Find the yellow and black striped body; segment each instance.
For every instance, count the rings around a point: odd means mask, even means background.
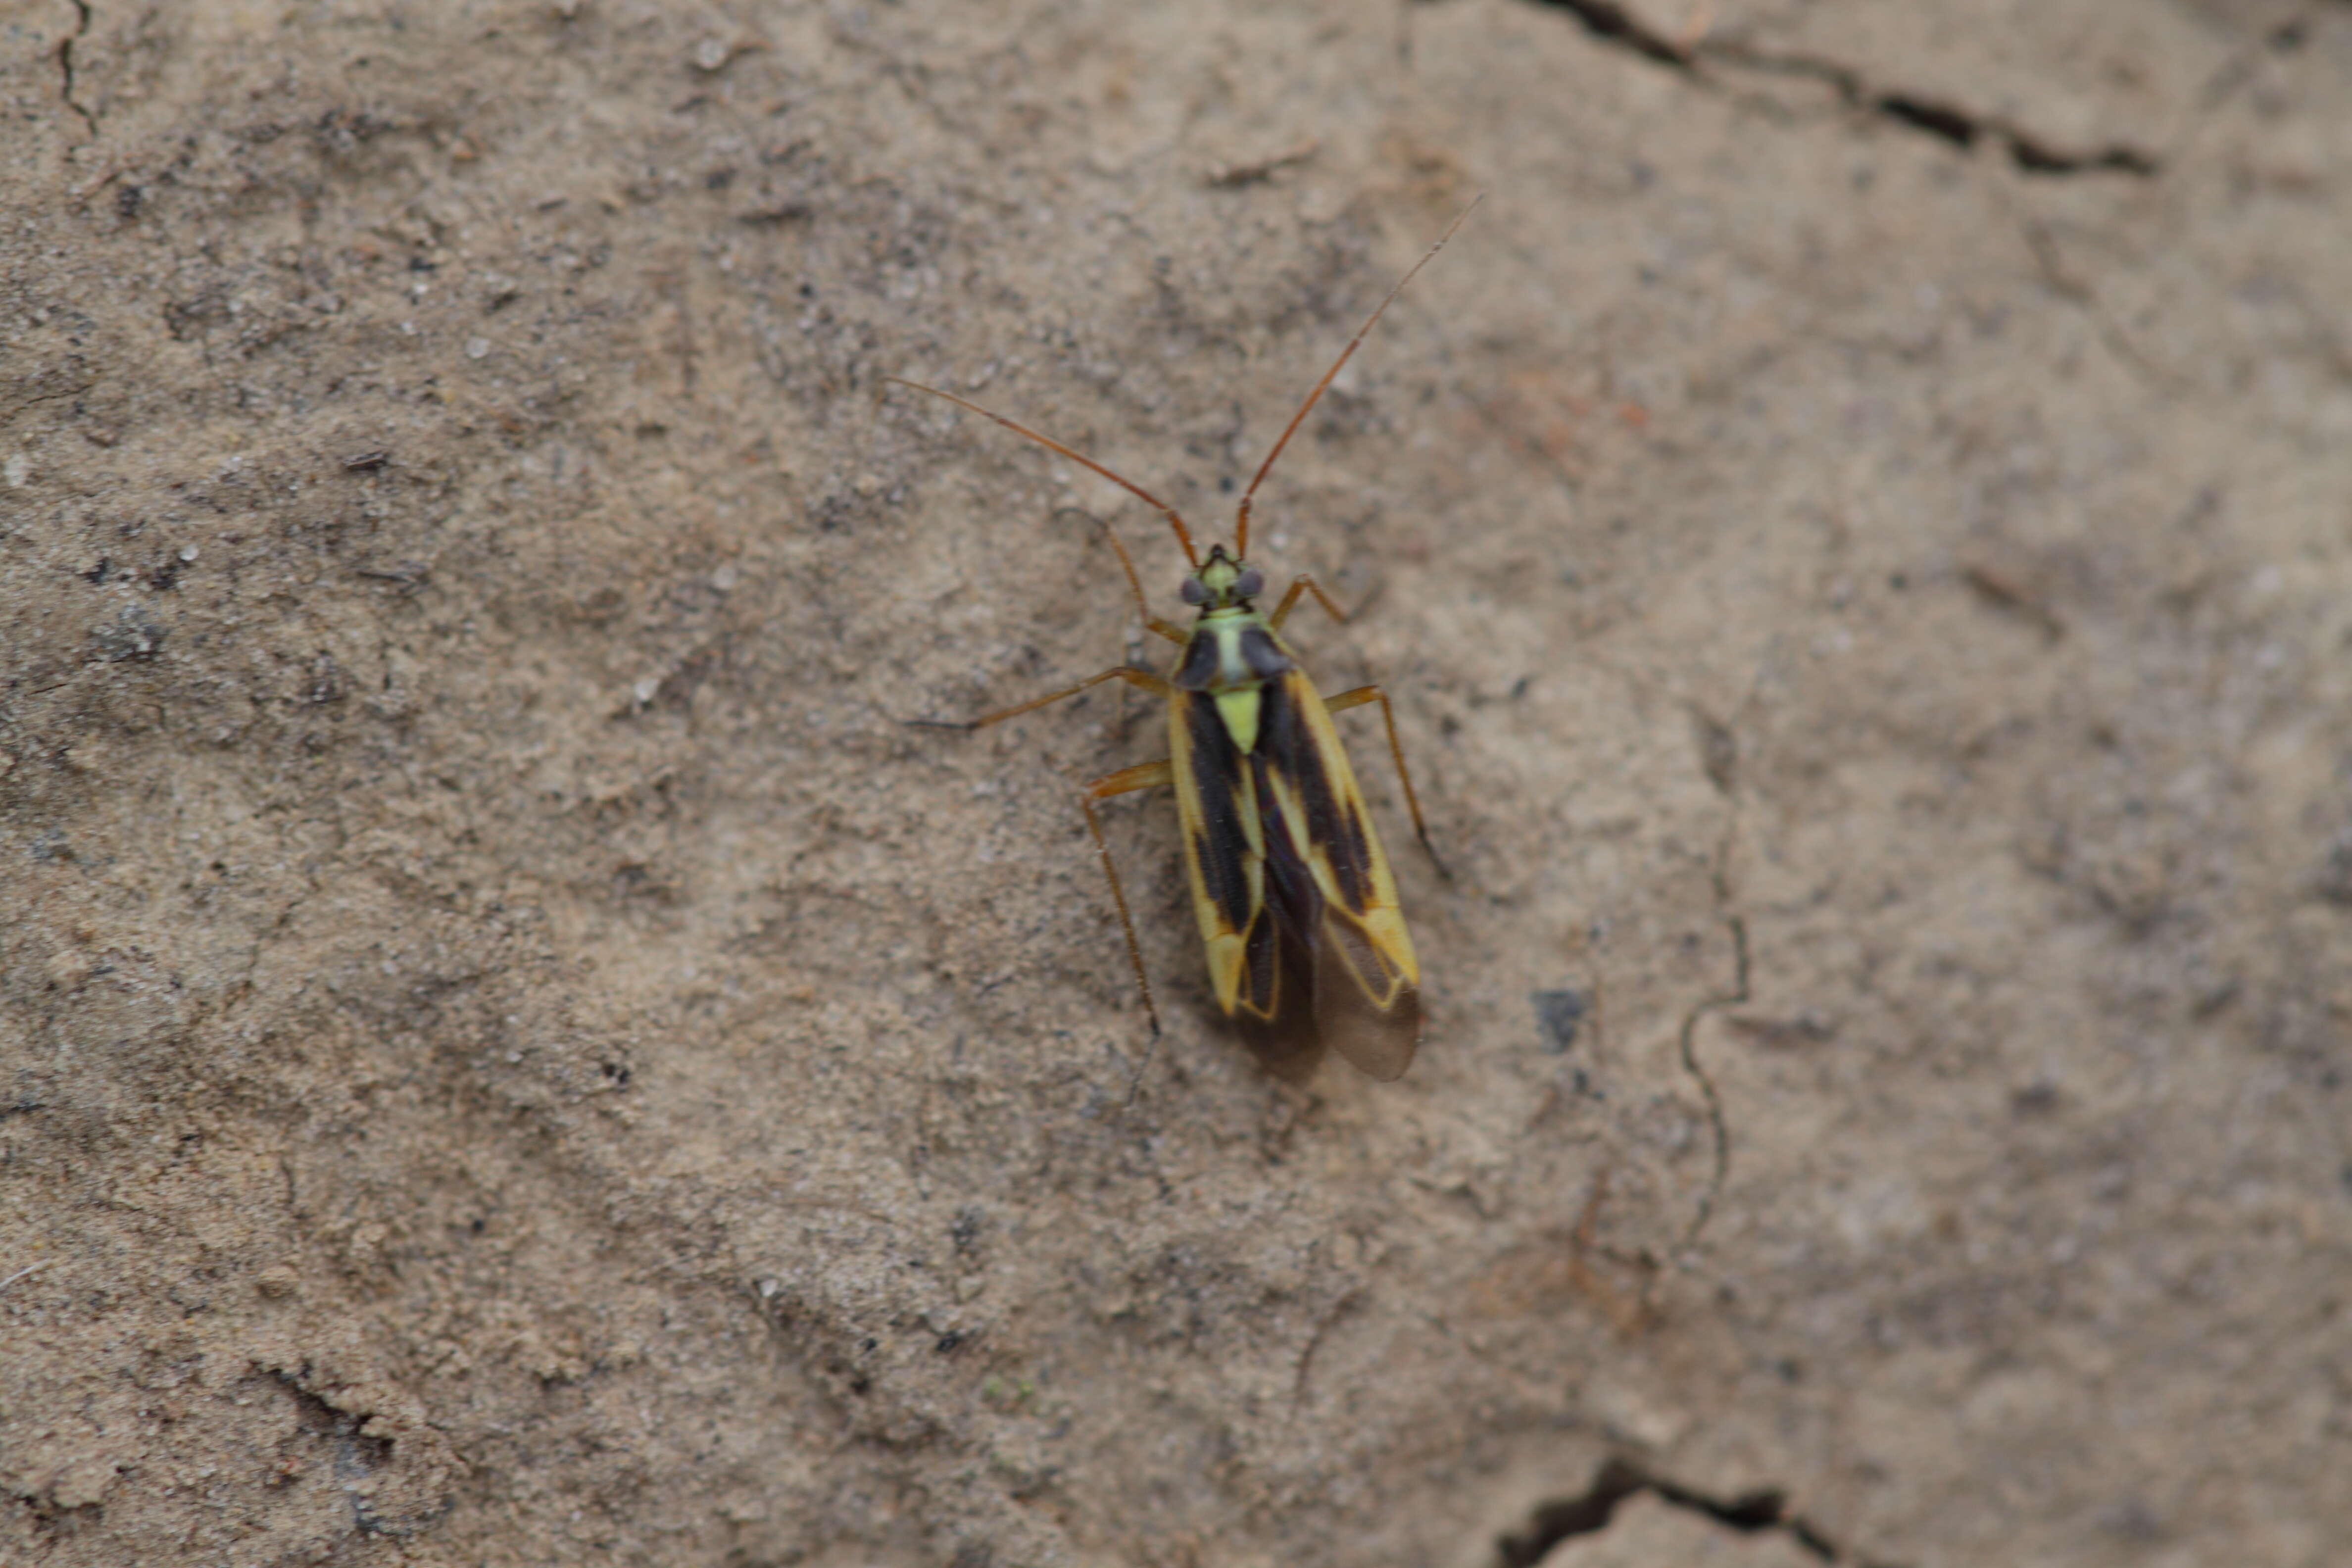
[[[1419,971],[1388,862],[1327,705],[1277,631],[1238,589],[1254,592],[1258,576],[1215,549],[1198,574],[1204,606],[1171,678],[1170,751],[1191,883],[1216,998],[1272,1071],[1303,1078],[1327,1047],[1376,1079],[1393,1079],[1406,1070],[1420,1039]]]

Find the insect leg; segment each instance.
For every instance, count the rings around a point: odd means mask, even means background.
[[[1151,671],[1123,665],[1108,669],[1073,685],[1048,693],[1024,703],[981,716],[971,721],[914,720],[906,721],[916,726],[971,731],[985,727],[1078,694],[1107,680],[1122,679],[1164,700],[1173,696],[1173,689],[1164,678]]]
[[[1302,574],[1295,577],[1269,618],[1270,626],[1278,631],[1303,593],[1311,593],[1321,606],[1336,622],[1345,626],[1351,618],[1326,593],[1311,574]]]
[[[1108,539],[1118,558],[1142,627],[1182,647],[1189,642],[1190,634],[1183,627],[1151,614],[1131,557],[1117,531],[1107,521],[1072,505],[1055,512],[1057,520],[1063,511],[1074,512],[1088,521]],[[1129,711],[1124,689],[1114,731],[1123,741],[1127,731]],[[1130,637],[1128,648],[1128,665],[1140,668],[1140,638]]]
[[[1161,1030],[1129,908],[1094,804],[1116,795],[1171,784],[1173,776],[1170,759],[1160,760],[1119,770],[1090,783],[1080,800],[1120,920],[1130,960],[1155,1040]]]
[[[1103,532],[1118,554],[1140,620],[1146,628],[1181,646],[1188,642],[1190,635],[1184,627],[1152,615],[1130,555],[1116,531],[1108,523],[1091,514],[1080,511]]]
[[[1326,709],[1334,712],[1376,701],[1381,706],[1391,754],[1419,840],[1441,875],[1450,881],[1453,876],[1434,849],[1430,839],[1401,748],[1389,700],[1381,686],[1368,685],[1326,699]]]

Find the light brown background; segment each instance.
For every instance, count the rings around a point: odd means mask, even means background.
[[[2335,3],[1186,5],[17,4],[0,17],[0,1558],[30,1563],[1461,1564],[1535,1555],[1598,1478],[1636,1495],[1558,1561],[2322,1564],[2352,1541],[2352,10]],[[1118,525],[1171,611],[1178,557],[1143,507],[994,428],[879,383],[931,376],[1032,420],[1169,495],[1210,533],[1294,403],[1397,273],[1476,191],[1486,203],[1381,326],[1268,486],[1261,559],[1372,602],[1354,627],[1296,623],[1326,687],[1386,680],[1454,882],[1401,855],[1433,1024],[1407,1080],[1267,1081],[1207,1008],[1164,801],[1111,812],[1171,1030],[1125,1107],[1145,1036],[1070,782],[1157,752],[1150,715],[1106,693],[977,737],[917,731],[1117,661],[1132,619],[1087,514]],[[1346,721],[1394,846],[1407,841],[1370,716]],[[1529,997],[1567,988],[1590,1009],[1564,1050]]]

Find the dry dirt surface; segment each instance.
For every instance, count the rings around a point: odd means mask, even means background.
[[[12,0],[0,42],[0,1562],[28,1564],[1356,1565],[2343,1563],[2352,1520],[2352,5],[2177,0],[1017,4]],[[1151,509],[1076,466],[885,376],[929,379],[1027,420],[1165,495],[1210,539],[1298,400],[1386,289],[1477,192],[1486,201],[1376,330],[1266,485],[1255,553],[1366,611],[1291,623],[1325,689],[1383,680],[1449,879],[1412,846],[1374,709],[1343,716],[1415,925],[1432,1023],[1409,1077],[1270,1079],[1215,1016],[1163,793],[1104,808],[1168,1031],[1152,1052],[1076,784],[1161,752],[1156,713],[1118,685],[980,733],[927,729],[1147,656],[1106,527],[1173,616],[1182,561]]]

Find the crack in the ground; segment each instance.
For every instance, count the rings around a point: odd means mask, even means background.
[[[76,69],[74,60],[75,45],[89,33],[92,21],[92,11],[87,0],[70,0],[77,13],[78,20],[75,30],[61,40],[57,50],[61,80],[61,99],[79,117],[93,137],[98,133],[98,122],[91,111],[76,99]]]
[[[1657,33],[1612,0],[1538,0],[1538,3],[1566,10],[1578,18],[1596,37],[1675,68],[1687,72],[1694,63],[1689,45]]]
[[[2002,117],[1977,112],[1926,95],[1871,83],[1860,71],[1836,62],[1801,55],[1776,55],[1729,43],[1698,45],[1696,57],[1759,72],[1800,76],[1825,83],[1851,108],[1937,137],[1964,150],[1984,142],[1999,145],[2022,173],[2043,175],[2114,173],[2150,178],[2161,172],[2161,162],[2151,153],[2121,142],[2084,150],[2068,150]]]
[[[1714,1170],[1682,1240],[1685,1250],[1693,1246],[1710,1218],[1728,1177],[1729,1137],[1721,1095],[1697,1059],[1695,1033],[1702,1018],[1728,1008],[1747,1005],[1750,998],[1748,941],[1744,917],[1726,910],[1730,898],[1720,853],[1711,876],[1717,910],[1731,935],[1734,946],[1734,977],[1732,990],[1706,996],[1691,1007],[1682,1021],[1678,1034],[1680,1059],[1685,1071],[1697,1083],[1705,1101],[1713,1142]]]
[[[1697,1026],[1707,1016],[1747,1004],[1751,999],[1749,949],[1745,919],[1733,909],[1727,868],[1739,829],[1737,737],[1728,726],[1694,707],[1692,712],[1700,763],[1708,782],[1728,803],[1729,815],[1713,855],[1709,873],[1714,911],[1729,931],[1733,943],[1733,973],[1731,989],[1702,997],[1683,1016],[1678,1033],[1679,1058],[1685,1072],[1697,1084],[1704,1099],[1713,1143],[1714,1169],[1682,1241],[1685,1250],[1693,1246],[1709,1220],[1727,1179],[1730,1142],[1721,1095],[1698,1059],[1696,1040]]]
[[[390,1438],[368,1435],[366,1416],[339,1409],[310,1387],[311,1366],[306,1362],[298,1368],[271,1367],[266,1370],[295,1403],[298,1426],[333,1444],[332,1475],[350,1509],[354,1524],[361,1535],[399,1538],[421,1534],[437,1525],[455,1504],[454,1494],[444,1500],[440,1509],[423,1523],[398,1523],[385,1519],[373,1509],[367,1479],[393,1462],[395,1442]]]
[[[1537,1505],[1523,1530],[1499,1537],[1496,1543],[1496,1568],[1533,1568],[1561,1541],[1606,1530],[1619,1504],[1642,1492],[1652,1492],[1667,1504],[1700,1514],[1720,1524],[1743,1533],[1780,1531],[1809,1553],[1826,1564],[1854,1563],[1857,1568],[1878,1568],[1870,1559],[1849,1555],[1813,1523],[1790,1509],[1785,1489],[1761,1488],[1727,1497],[1713,1496],[1658,1474],[1626,1458],[1612,1458],[1603,1463],[1583,1492]]]
[[[2000,147],[2021,172],[2041,176],[2116,173],[2147,178],[2160,173],[2161,163],[2153,153],[2122,142],[2083,150],[2069,150],[2000,116],[1978,112],[1928,95],[1870,81],[1859,69],[1833,60],[1801,54],[1777,54],[1735,43],[1668,36],[1652,28],[1614,0],[1536,0],[1538,4],[1573,15],[1593,37],[1706,84],[1710,81],[1706,67],[1717,65],[1733,69],[1808,79],[1829,86],[1848,108],[1969,150],[1982,142]]]

